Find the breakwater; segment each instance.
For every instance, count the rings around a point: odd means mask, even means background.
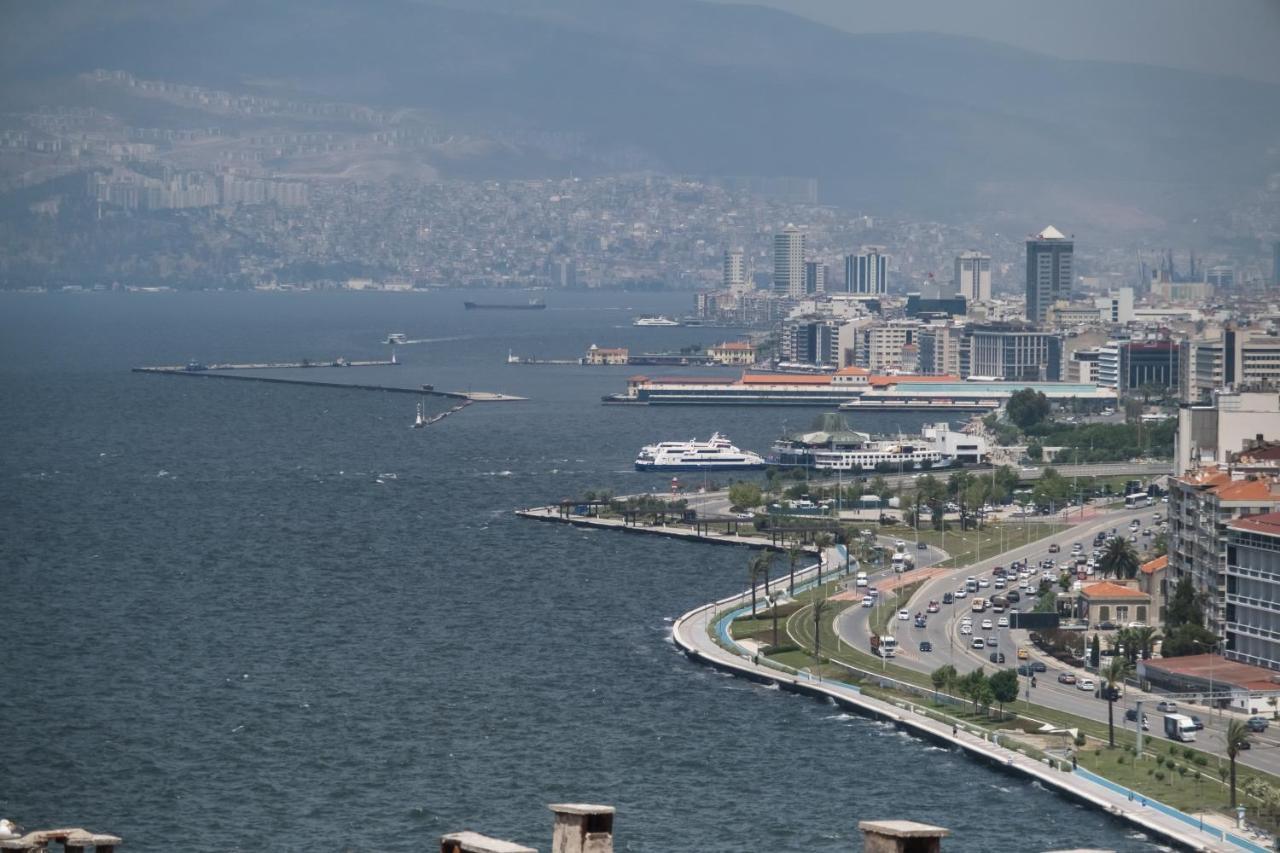
[[[253,369],[297,368],[335,365],[316,365],[308,363],[241,365],[225,366],[206,366],[196,369],[175,366],[133,367],[131,372],[197,378],[223,379],[295,385],[433,396],[473,402],[505,402],[524,401],[525,397],[485,391],[447,391],[424,386],[418,388],[370,383],[352,383],[310,378],[297,378],[261,375],[238,372]],[[375,362],[349,362],[340,366],[391,366],[398,363],[392,361]]]

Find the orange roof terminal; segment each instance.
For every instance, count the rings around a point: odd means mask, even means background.
[[[1280,512],[1269,513],[1247,516],[1236,520],[1228,525],[1230,529],[1254,532],[1275,536],[1280,536]]]

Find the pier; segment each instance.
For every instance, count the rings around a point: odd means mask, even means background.
[[[351,383],[309,378],[293,378],[248,374],[240,371],[287,368],[397,366],[399,362],[391,361],[360,361],[324,364],[309,362],[286,363],[170,366],[143,366],[131,368],[132,372],[170,376],[237,380],[270,383],[433,396],[472,402],[509,402],[526,401],[525,397],[485,391],[443,391],[426,384],[419,388],[369,383]]]

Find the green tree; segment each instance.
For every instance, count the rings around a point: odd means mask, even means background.
[[[1132,666],[1127,658],[1118,655],[1111,658],[1106,666],[1101,669],[1099,674],[1103,682],[1104,693],[1108,703],[1109,746],[1114,749],[1115,745],[1113,712],[1114,702],[1119,688],[1131,672]]]
[[[798,561],[803,557],[804,552],[798,543],[790,545],[787,550],[787,554],[789,562],[789,585],[788,589],[790,594],[794,595],[796,566]]]
[[[814,600],[812,606],[814,626],[815,658],[815,673],[821,678],[820,666],[821,662],[820,648],[821,636],[821,620],[828,611],[830,607],[829,601],[824,595]]]
[[[1109,539],[1104,548],[1099,565],[1104,578],[1113,575],[1118,578],[1131,579],[1136,576],[1140,563],[1138,555],[1132,544],[1127,539],[1117,536]]]
[[[1017,673],[1011,669],[1003,669],[991,676],[988,682],[995,700],[999,705],[1000,716],[1003,717],[1003,704],[1015,701],[1017,698],[1019,685]]]
[[[1100,644],[1099,635],[1094,634],[1092,638],[1090,649],[1090,664],[1092,668],[1097,669],[1100,663]]]
[[[987,688],[987,678],[982,668],[980,667],[962,676],[957,683],[957,688],[961,695],[972,701],[974,714],[978,709],[979,703],[984,696],[984,692]]]
[[[1152,543],[1154,559],[1168,554],[1168,539],[1166,531],[1161,531],[1154,536]]]
[[[1135,648],[1135,656],[1140,655],[1143,660],[1149,660],[1155,643],[1161,639],[1157,629],[1148,626],[1131,629],[1132,642]]]
[[[868,482],[868,491],[878,497],[883,504],[886,504],[893,493],[892,489],[884,476],[877,475]]]
[[[1042,393],[1031,388],[1025,388],[1012,394],[1006,405],[1006,416],[1015,424],[1025,431],[1043,422],[1048,416],[1051,408],[1047,397]]]
[[[1012,500],[1013,495],[1020,482],[1020,476],[1016,469],[1011,466],[1006,465],[997,468],[994,475],[995,487],[993,491],[993,498],[1002,503]]]
[[[1226,750],[1230,763],[1230,805],[1233,810],[1237,805],[1237,791],[1236,760],[1240,750],[1249,748],[1250,733],[1245,722],[1240,720],[1232,720],[1228,722],[1225,736]]]
[[[1210,631],[1197,624],[1186,623],[1168,630],[1162,643],[1161,652],[1163,657],[1179,657],[1210,653],[1218,646],[1219,638]]]
[[[939,691],[952,685],[959,676],[954,666],[950,664],[945,664],[932,671],[930,677],[935,690],[935,702],[937,699]]]
[[[1175,628],[1187,624],[1203,626],[1203,607],[1190,578],[1185,576],[1177,581],[1172,595],[1167,606],[1165,623],[1167,628]]]
[[[762,492],[759,486],[753,482],[740,481],[732,484],[729,488],[729,499],[732,506],[740,510],[749,510],[760,505],[762,498]]]

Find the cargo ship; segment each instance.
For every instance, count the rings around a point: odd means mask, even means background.
[[[543,300],[536,298],[532,298],[526,303],[478,303],[464,300],[464,309],[469,310],[544,310],[547,306]]]

